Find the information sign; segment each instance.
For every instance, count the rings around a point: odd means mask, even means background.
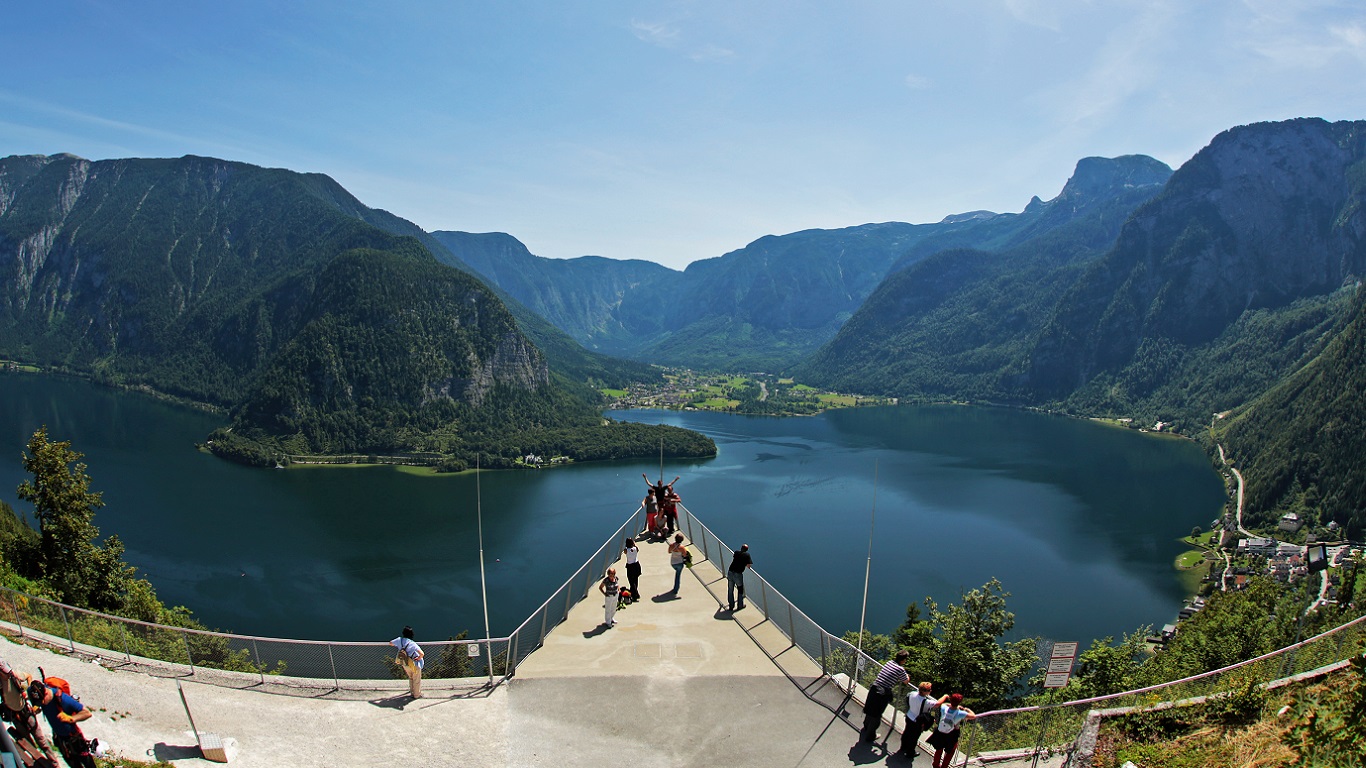
[[[1052,647],[1044,681],[1044,688],[1058,688],[1065,687],[1068,683],[1079,645],[1077,642],[1056,642]]]

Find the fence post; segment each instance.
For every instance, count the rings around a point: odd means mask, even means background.
[[[827,664],[827,645],[828,639],[826,631],[824,629],[820,629],[821,643],[821,658],[822,676],[828,676],[829,672]]]
[[[787,601],[789,624],[789,639],[792,644],[796,645],[795,634],[794,612],[792,603],[789,601]]]
[[[66,613],[65,608],[62,604],[58,604],[59,610],[62,616],[68,637],[71,649],[73,653],[75,652],[74,643],[74,639]]]
[[[191,649],[188,639],[188,634],[181,632],[181,636],[184,642],[187,654],[187,658],[191,671],[192,676],[196,676],[196,669],[193,661]]]
[[[962,765],[965,768],[969,763],[971,756],[972,744],[976,733],[982,726],[978,723],[978,727],[973,729],[969,732],[967,745],[963,752],[964,757]],[[949,764],[951,765],[953,756],[950,754]]]
[[[687,528],[687,536],[690,541],[696,541],[692,527],[693,518],[692,513],[680,504],[679,506],[683,509],[684,515],[684,522]]]
[[[767,588],[766,580],[760,579],[760,591],[761,603],[765,617],[767,618],[771,618],[767,604],[766,596]]]
[[[264,685],[264,666],[261,661],[257,640],[254,636],[252,639],[253,654],[256,660],[258,667],[258,673],[260,677],[260,683]]]
[[[119,622],[121,639],[125,652],[126,661],[131,664],[131,657],[129,650],[126,634],[126,631],[124,622]]]
[[[17,601],[15,600],[13,591],[8,590],[6,591],[10,601],[11,607],[15,615],[16,624],[19,629],[19,634],[22,638],[25,633],[24,627],[21,620],[21,615],[18,610]]]
[[[548,605],[542,609],[543,618],[540,633],[538,639],[538,645],[543,642],[546,635],[549,610]]]
[[[514,633],[511,644],[507,661],[505,665],[504,676],[505,680],[510,677],[519,661],[518,653],[520,640],[520,631]]]
[[[334,679],[334,690],[340,690],[339,680],[337,675],[334,657],[333,658],[332,644],[328,642],[327,648],[331,667]]]

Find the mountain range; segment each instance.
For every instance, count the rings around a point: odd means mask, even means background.
[[[427,232],[391,214],[366,208],[328,178],[207,159],[87,161],[69,156],[5,158],[0,167],[0,354],[222,405],[234,413],[234,434],[293,451],[422,450],[456,454],[470,435],[527,437],[526,426],[585,428],[597,419],[592,388],[659,376],[654,364],[786,374],[816,386],[914,401],[972,401],[1122,418],[1226,445],[1246,470],[1254,521],[1292,510],[1320,522],[1336,520],[1358,535],[1366,525],[1366,478],[1360,423],[1363,238],[1363,123],[1305,119],[1230,128],[1175,171],[1150,157],[1084,158],[1057,197],[1032,200],[1019,214],[972,210],[928,225],[890,222],[770,236],[679,271],[641,260],[543,259],[503,233]]]

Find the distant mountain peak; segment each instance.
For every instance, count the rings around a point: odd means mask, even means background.
[[[986,210],[973,211],[950,215],[946,216],[941,220],[940,224],[950,224],[959,223],[977,220],[985,220],[993,218],[1002,214]]]
[[[1059,195],[1057,200],[1092,200],[1100,196],[1110,197],[1119,190],[1164,185],[1174,171],[1164,163],[1146,155],[1127,155],[1114,158],[1089,157],[1079,160],[1073,174]]]

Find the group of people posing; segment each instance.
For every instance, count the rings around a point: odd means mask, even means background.
[[[678,475],[667,486],[661,478],[657,483],[651,484],[646,475],[642,473],[648,488],[642,504],[646,514],[646,533],[661,541],[678,529],[678,506],[681,501],[673,486],[679,480]]]
[[[40,668],[40,677],[19,673],[0,658],[0,696],[3,700],[0,714],[26,768],[58,768],[56,751],[70,768],[96,768],[93,753],[98,751],[98,740],[87,741],[78,724],[92,716],[92,712],[70,693],[70,686],[64,679],[45,676]],[[53,734],[50,741],[39,719],[40,713]]]
[[[680,498],[673,488],[679,477],[667,484],[663,483],[662,477],[653,485],[643,473],[648,489],[643,505],[646,513],[646,530],[639,535],[668,541],[668,550],[674,574],[672,589],[659,596],[666,598],[678,598],[682,571],[691,564],[691,552],[687,549],[684,534],[677,531],[678,505]],[[618,608],[640,600],[639,580],[643,569],[639,560],[640,553],[636,537],[625,539],[623,550],[628,585],[621,585],[616,568],[608,568],[605,577],[597,586],[604,597],[604,626],[609,627],[616,625],[615,614]],[[754,564],[746,543],[735,553],[727,574],[728,608],[733,611],[744,607],[744,585],[743,572]]]
[[[917,745],[922,734],[927,730],[934,729],[925,742],[935,749],[932,768],[947,768],[956,750],[962,724],[976,719],[976,713],[962,705],[963,696],[959,693],[933,698],[931,682],[921,682],[913,693],[909,694],[906,714],[907,724],[902,737],[900,755],[913,760],[917,754]],[[899,650],[893,660],[884,664],[869,690],[865,705],[865,717],[861,738],[867,742],[875,742],[882,722],[882,716],[892,699],[895,685],[910,685],[910,677],[903,666],[910,656],[906,650]]]

